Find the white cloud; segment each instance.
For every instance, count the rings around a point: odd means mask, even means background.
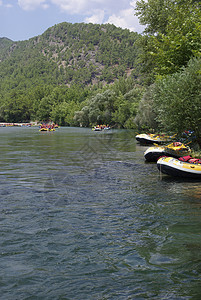
[[[90,3],[92,2],[85,0],[51,0],[51,2],[59,7],[63,12],[67,12],[71,14],[87,13],[86,12],[86,10],[90,8]]]
[[[45,9],[49,6],[48,5],[46,2],[45,4],[46,0],[18,0],[18,5],[24,10],[28,11],[36,9],[38,7],[43,7],[41,8]]]
[[[95,13],[89,17],[86,17],[84,21],[84,22],[88,23],[99,24],[103,23],[105,12],[104,14],[104,10],[98,10],[93,12]]]
[[[129,9],[119,11],[118,13],[114,14],[111,15],[105,23],[108,23],[113,24],[118,27],[120,27],[124,29],[129,29],[132,31],[143,31],[143,27],[139,25],[138,18],[134,16],[134,10],[133,8],[129,8]]]
[[[43,4],[42,5],[43,10],[44,9],[48,9],[49,7],[49,5],[45,3]]]
[[[129,0],[119,0],[121,1],[115,0],[50,0],[53,4],[57,5],[63,12],[66,12],[71,14],[75,14],[92,15],[97,15],[92,12],[99,10],[104,10],[106,14],[111,14],[111,13],[119,10],[120,9],[125,9],[129,4]]]
[[[14,7],[13,6],[12,4],[6,4],[5,7],[10,8]]]
[[[143,27],[139,25],[138,18],[134,16],[134,8],[137,0],[74,0],[18,0],[19,6],[24,10],[33,10],[37,8],[47,9],[51,4],[57,6],[61,12],[79,18],[81,22],[102,24],[103,23],[108,23],[113,24],[118,27],[130,29],[132,31],[143,32]],[[0,0],[0,4],[3,2]]]
[[[5,4],[4,2],[3,4],[3,0],[0,0],[0,6],[2,6],[6,8],[12,8],[14,5],[10,3]]]
[[[120,27],[124,29],[128,29],[132,31],[140,32],[141,33],[144,29],[144,27],[139,24],[138,18],[134,15],[134,11],[135,5],[137,0],[134,0],[130,2],[126,0],[127,4],[127,9],[119,9],[120,5],[117,6],[119,7],[115,7],[115,3],[112,10],[110,10],[111,0],[108,0],[110,5],[105,5],[104,10],[99,10],[95,11],[89,16],[85,18],[85,22],[88,23],[99,23],[97,24],[106,23],[113,24],[118,27]],[[125,1],[123,6],[124,7],[125,5]],[[113,13],[110,12],[112,11]]]
[[[131,2],[130,0],[130,4],[134,9],[136,5],[136,2],[139,0],[132,0]]]

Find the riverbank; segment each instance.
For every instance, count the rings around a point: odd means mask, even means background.
[[[39,125],[35,122],[31,122],[27,123],[26,122],[22,123],[11,123],[13,122],[9,123],[1,122],[0,125],[0,127],[9,127],[14,126],[23,127],[27,126],[28,127],[32,126],[36,126]]]

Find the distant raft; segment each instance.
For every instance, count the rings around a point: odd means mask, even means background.
[[[39,131],[55,131],[55,128],[40,128]]]
[[[160,158],[157,162],[157,167],[160,172],[174,177],[201,179],[201,159],[191,158],[193,157],[187,156],[186,157],[182,157],[178,159],[177,158],[169,157],[164,157]]]
[[[96,126],[91,129],[94,131],[102,131],[103,130],[100,126]]]
[[[49,131],[49,129],[47,128],[40,128],[39,131]]]
[[[92,130],[95,131],[109,130],[110,130],[110,126],[109,125],[105,126],[107,125],[97,125],[93,127]]]

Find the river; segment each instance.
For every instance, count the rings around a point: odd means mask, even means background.
[[[0,254],[0,299],[10,300],[39,299],[101,300],[154,299],[201,299],[201,182],[175,179],[159,174],[155,163],[146,163],[143,154],[146,148],[136,144],[134,130],[113,130],[97,132],[84,128],[60,128],[53,132],[41,132],[35,127],[8,127],[0,129],[0,225],[1,231]]]

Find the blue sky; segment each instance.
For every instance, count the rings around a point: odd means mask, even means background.
[[[45,30],[54,25],[62,22],[79,23],[81,22],[98,24],[109,23],[113,24],[118,27],[127,28],[142,34],[143,28],[140,24],[139,26],[138,18],[134,16],[134,9],[136,0],[59,0],[0,0],[0,37],[6,37],[14,41],[22,40],[26,40],[35,36],[42,34]]]

